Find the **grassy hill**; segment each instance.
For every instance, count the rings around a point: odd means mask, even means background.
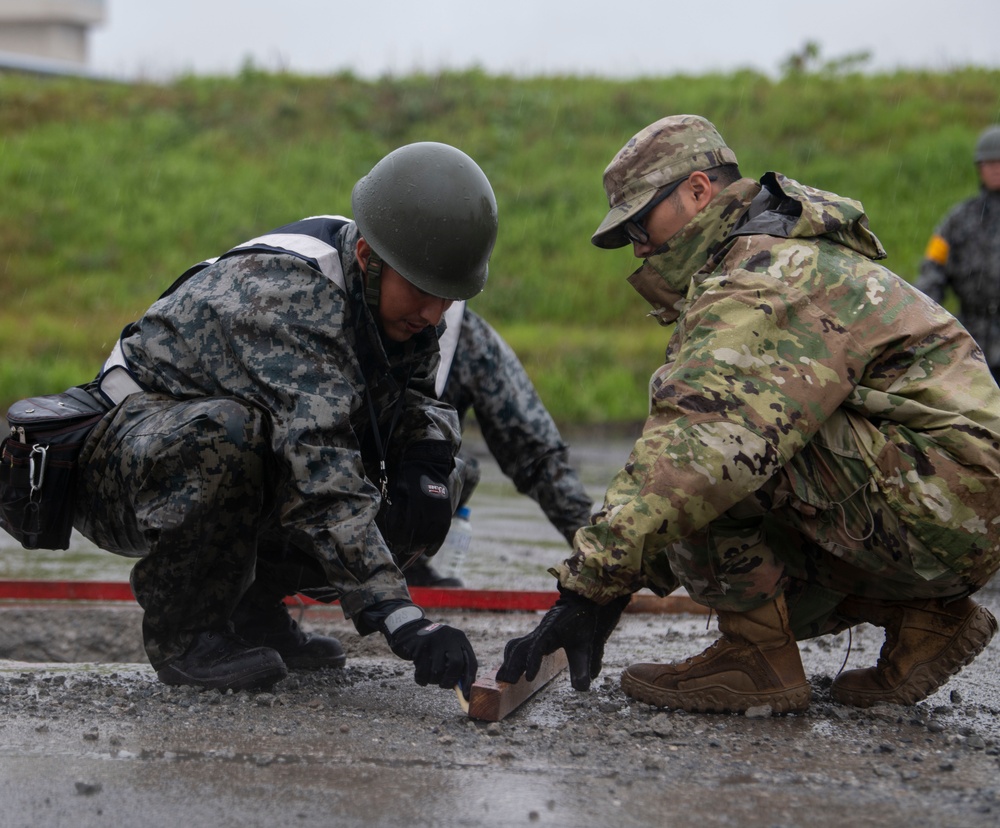
[[[187,266],[278,225],[313,214],[350,214],[350,188],[384,153],[413,140],[438,140],[458,146],[478,161],[493,183],[499,204],[500,230],[487,290],[472,303],[515,347],[561,425],[640,421],[645,414],[647,377],[658,365],[668,333],[644,317],[647,307],[624,280],[637,265],[629,250],[608,252],[590,246],[589,236],[606,211],[600,173],[620,146],[639,129],[667,113],[692,112],[711,118],[737,152],[744,174],[755,177],[772,168],[807,183],[860,199],[889,254],[887,265],[908,279],[915,276],[928,235],[945,210],[977,188],[971,150],[981,128],[1000,119],[1000,72],[984,70],[876,75],[793,72],[777,80],[752,72],[695,77],[679,76],[623,81],[583,78],[514,79],[469,72],[365,81],[348,75],[313,78],[248,70],[234,78],[184,78],[168,85],[127,85],[0,74],[0,407],[24,395],[61,389],[92,377],[124,324],[139,314]]]

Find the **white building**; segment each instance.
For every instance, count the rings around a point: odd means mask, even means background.
[[[0,54],[21,55],[46,61],[61,61],[85,67],[88,58],[87,37],[89,28],[105,21],[105,0],[0,0]]]

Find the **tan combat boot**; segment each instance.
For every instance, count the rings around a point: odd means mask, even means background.
[[[831,688],[831,696],[835,702],[864,708],[879,703],[913,705],[934,692],[980,653],[990,641],[997,629],[997,621],[989,611],[968,597],[947,603],[937,599],[908,602],[883,602],[850,597],[842,602],[837,611],[841,615],[885,628],[885,640],[875,667],[847,671],[836,677]]]
[[[628,667],[622,675],[622,690],[631,697],[656,706],[696,712],[743,712],[754,706],[769,705],[776,714],[807,709],[811,695],[811,688],[805,676],[798,648],[789,626],[787,609],[783,595],[763,606],[745,613],[719,612],[720,639],[702,653],[677,664],[638,664]]]

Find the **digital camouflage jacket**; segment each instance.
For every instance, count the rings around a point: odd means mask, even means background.
[[[580,527],[588,523],[592,502],[570,461],[568,448],[514,351],[482,317],[465,307],[462,318],[457,345],[441,398],[455,408],[463,425],[471,408],[487,446],[503,473],[512,480],[518,491],[537,502],[553,526],[569,541]]]
[[[996,376],[1000,374],[1000,193],[984,190],[977,196],[962,202],[951,210],[936,229],[928,245],[916,285],[932,299],[942,303],[950,288],[959,299],[959,317],[985,353],[987,362]]]
[[[937,554],[948,555],[953,543],[995,556],[998,549],[997,490],[1000,474],[1000,395],[974,342],[952,316],[898,276],[872,261],[885,255],[859,203],[768,172],[759,184],[745,178],[731,185],[629,278],[662,323],[676,322],[663,365],[652,377],[649,417],[624,469],[612,480],[602,508],[576,537],[574,554],[554,571],[563,586],[601,603],[646,586],[661,590],[675,587],[667,555],[670,546],[713,521],[749,495],[801,449],[839,407],[856,413],[849,421],[860,424],[852,437],[876,484],[916,534]]]
[[[434,397],[434,379],[438,362],[437,334],[430,328],[405,343],[383,343],[365,299],[362,275],[354,255],[357,226],[342,219],[317,217],[275,231],[264,238],[268,244],[249,242],[196,272],[158,301],[123,336],[121,346],[133,374],[148,389],[180,398],[233,396],[268,414],[274,462],[274,516],[289,541],[320,561],[349,612],[381,600],[409,596],[375,521],[380,505],[376,444],[366,392],[381,421],[391,467],[404,447],[419,439],[446,440],[456,452],[460,441],[456,412]],[[283,235],[291,251],[305,244],[313,256],[296,255],[280,248]],[[388,423],[399,405],[398,421],[389,440]]]

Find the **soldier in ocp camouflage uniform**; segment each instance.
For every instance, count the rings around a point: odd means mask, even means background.
[[[983,350],[994,377],[1000,380],[1000,126],[993,126],[983,131],[976,144],[974,159],[981,186],[980,194],[953,207],[935,230],[928,244],[916,286],[937,302],[942,302],[950,288],[959,298],[959,317]]]
[[[912,704],[933,692],[985,647],[997,629],[994,617],[969,596],[992,577],[1000,561],[1000,394],[974,341],[952,316],[875,261],[885,255],[859,203],[768,172],[759,182],[740,177],[735,155],[709,121],[697,116],[671,116],[654,123],[631,139],[606,169],[604,181],[611,209],[592,239],[599,248],[631,245],[644,264],[629,278],[662,324],[676,322],[663,365],[652,377],[650,417],[625,467],[612,482],[601,510],[575,537],[575,553],[554,570],[562,596],[533,632],[508,643],[499,679],[535,674],[542,655],[563,646],[567,651],[574,688],[585,689],[600,670],[604,645],[631,593],[645,586],[664,594],[679,585],[718,614],[722,636],[710,649],[679,664],[637,664],[624,671],[621,685],[630,696],[655,705],[694,711],[742,711],[759,704],[780,712],[805,709],[811,695],[795,641],[869,621],[887,630],[878,666],[841,673],[831,686],[834,700],[863,707],[880,702]]]
[[[442,541],[458,496],[453,458],[460,441],[456,412],[434,398],[438,324],[452,300],[468,298],[482,290],[497,230],[496,202],[486,176],[469,156],[445,144],[417,143],[391,152],[356,184],[351,198],[355,221],[333,216],[309,218],[271,232],[191,269],[124,333],[100,380],[100,392],[116,405],[83,446],[75,526],[101,548],[138,558],[130,580],[143,612],[146,653],[162,682],[228,689],[268,687],[292,669],[344,665],[344,650],[334,638],[307,635],[290,619],[283,598],[297,591],[337,599],[362,635],[381,630],[395,654],[414,663],[416,683],[469,687],[476,675],[476,657],[462,631],[428,621],[411,599],[392,552],[404,561]]]
[[[459,301],[446,311],[447,329],[441,340],[442,357],[436,384],[440,399],[456,409],[463,431],[469,412],[473,412],[487,447],[503,473],[511,479],[518,491],[537,502],[550,522],[571,545],[575,531],[587,524],[593,504],[568,457],[568,447],[513,349],[487,321]],[[424,559],[404,571],[410,586],[463,586],[460,579],[442,576]],[[460,506],[467,504],[480,479],[478,460],[463,450],[456,458],[462,483]]]

